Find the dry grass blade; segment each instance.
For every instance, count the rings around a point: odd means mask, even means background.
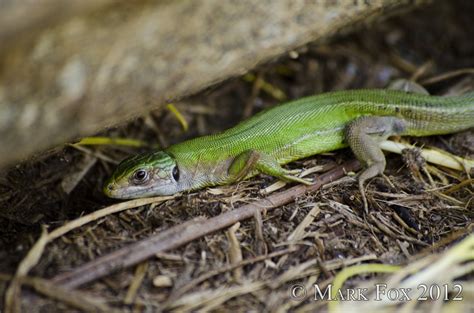
[[[273,85],[267,82],[261,78],[259,79],[254,75],[250,73],[244,75],[243,79],[248,82],[257,82],[259,85],[259,90],[261,87],[261,89],[274,98],[280,101],[283,101],[287,99],[287,97],[285,93],[280,89]]]
[[[318,205],[319,204],[315,204],[313,208],[310,211],[305,217],[303,220],[287,238],[288,242],[292,242],[293,243],[304,238],[307,233],[305,229],[310,225],[319,214],[321,210],[320,209]]]
[[[51,232],[48,236],[48,241],[53,240],[63,235],[72,230],[99,219],[111,214],[117,213],[126,210],[150,204],[159,203],[169,200],[173,199],[177,196],[159,196],[161,197],[156,197],[137,199],[132,200],[115,204],[102,209],[91,213],[81,217],[77,219],[67,223]]]
[[[75,172],[71,173],[63,178],[61,182],[61,187],[63,191],[67,194],[71,193],[72,189],[73,191],[83,178],[96,163],[98,158],[92,156],[88,154],[84,154],[83,160],[78,164],[78,168]]]
[[[229,242],[229,247],[228,256],[230,264],[234,265],[240,263],[243,259],[242,252],[239,241],[237,238],[236,233],[240,226],[240,223],[236,223],[226,231],[226,236]],[[242,271],[241,267],[238,267],[233,270],[233,274],[235,281],[240,282],[242,275]]]
[[[72,144],[72,146],[89,145],[112,145],[123,146],[138,147],[142,147],[148,145],[144,142],[139,140],[127,138],[120,138],[100,137],[83,137],[79,142]]]
[[[10,285],[5,293],[5,312],[9,313],[14,312],[20,312],[20,303],[19,299],[21,291],[21,283],[22,279],[26,276],[30,269],[37,264],[43,252],[45,247],[49,240],[47,231],[43,228],[42,234],[36,243],[35,243],[26,256],[19,265],[16,272],[14,277],[11,282]]]
[[[426,79],[421,82],[421,85],[428,85],[437,83],[444,80],[452,78],[457,76],[470,74],[474,74],[474,68],[463,68],[465,69],[461,69],[452,71]]]
[[[144,262],[144,263],[139,264],[136,269],[135,274],[127,292],[125,299],[124,298],[124,303],[129,305],[133,303],[136,296],[139,288],[142,283],[147,271],[148,267],[148,262]]]
[[[68,146],[70,146],[79,151],[85,154],[91,155],[92,156],[96,158],[112,164],[118,164],[119,162],[109,157],[97,150],[94,150],[88,149],[82,145],[72,144]]]
[[[318,204],[314,204],[313,208],[308,213],[303,220],[288,237],[287,240],[290,244],[293,244],[300,240],[305,238],[307,234],[306,230],[305,229],[313,222],[315,218],[319,215],[320,211]],[[281,257],[277,264],[278,267],[282,266],[285,262],[287,259],[287,255]]]
[[[443,193],[446,195],[450,194],[457,191],[462,188],[469,185],[474,185],[474,178],[470,178],[472,179],[467,179],[451,187],[445,191]]]
[[[184,117],[181,113],[176,107],[175,105],[170,103],[170,104],[167,105],[167,109],[173,114],[180,124],[185,132],[189,129],[189,127],[188,123]]]
[[[265,282],[259,282],[245,282],[240,286],[225,287],[225,286],[214,289],[210,289],[189,294],[184,296],[172,303],[170,308],[176,308],[181,312],[193,312],[197,310],[201,312],[208,312],[216,309],[222,304],[232,298],[254,292],[265,287]]]

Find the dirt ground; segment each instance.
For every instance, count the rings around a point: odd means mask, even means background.
[[[221,230],[142,263],[82,286],[80,290],[105,302],[120,311],[190,310],[203,309],[249,311],[297,310],[310,304],[313,311],[324,303],[289,301],[289,289],[292,284],[307,283],[318,263],[323,270],[316,278],[317,282],[328,282],[340,268],[324,270],[325,265],[338,261],[371,256],[371,261],[392,264],[405,264],[419,253],[433,247],[432,254],[441,251],[451,244],[449,240],[442,245],[436,244],[457,232],[457,240],[472,231],[474,200],[473,182],[453,190],[449,188],[469,179],[469,174],[440,167],[426,166],[412,152],[403,156],[388,154],[386,174],[394,186],[381,177],[373,178],[367,186],[371,217],[364,213],[356,182],[347,179],[264,214],[261,230],[254,219],[243,221],[235,232],[235,238]],[[411,78],[423,84],[433,94],[444,94],[474,87],[474,76],[462,74],[436,79],[441,74],[474,67],[474,41],[472,37],[472,18],[474,14],[474,1],[440,1],[416,11],[367,26],[323,44],[306,46],[243,77],[235,78],[174,105],[190,125],[186,132],[172,111],[155,112],[104,132],[101,136],[140,139],[152,146],[165,146],[190,138],[223,130],[263,109],[275,105],[285,99],[293,99],[332,90],[385,87],[396,78]],[[128,155],[149,149],[118,146],[77,146],[65,145],[0,173],[0,312],[9,278],[39,236],[44,224],[50,231],[70,220],[117,202],[104,196],[101,191],[102,185],[117,163]],[[50,243],[29,275],[48,279],[133,242],[142,239],[199,216],[212,217],[262,197],[261,190],[276,182],[272,177],[260,176],[235,185],[193,192],[155,206],[145,206],[105,217],[71,232]],[[248,264],[237,270],[222,271],[188,290],[184,289],[192,280],[229,264],[234,238],[238,243],[244,260],[284,250],[290,246],[288,237],[316,206],[319,213],[305,229],[307,236],[292,245],[286,254]],[[474,158],[474,132],[470,130],[458,134],[425,138],[407,138],[409,142],[422,146],[433,146],[462,157]],[[70,311],[71,306],[36,294],[25,287],[21,298],[24,312],[37,311],[43,312]],[[345,149],[292,163],[289,168],[310,168],[317,165],[335,166],[354,157],[349,150]],[[313,260],[317,262],[300,273],[287,279],[284,273]],[[362,275],[350,280],[351,285],[371,275]],[[215,302],[202,301],[203,297],[214,298]],[[139,281],[136,291],[129,286]],[[233,288],[231,296],[225,287]]]

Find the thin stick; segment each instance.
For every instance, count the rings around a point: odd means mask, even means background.
[[[154,256],[155,254],[179,247],[191,241],[232,225],[240,221],[253,217],[256,210],[270,210],[289,203],[308,192],[313,192],[317,190],[323,185],[344,176],[346,172],[359,170],[360,166],[359,161],[353,160],[342,165],[320,176],[317,182],[310,186],[299,185],[278,193],[273,194],[265,198],[243,206],[239,208],[209,219],[197,218],[171,228],[149,238],[137,242],[89,262],[69,272],[56,276],[52,281],[66,288],[74,288],[102,277],[116,271],[136,264]]]
[[[428,85],[440,82],[441,81],[455,77],[460,75],[473,74],[474,74],[474,68],[463,68],[465,69],[461,69],[452,71],[426,79],[421,82],[421,85]]]

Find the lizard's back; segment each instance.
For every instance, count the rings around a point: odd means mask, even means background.
[[[216,158],[223,160],[237,155],[246,150],[253,149],[272,155],[282,164],[308,156],[345,147],[344,128],[351,121],[361,116],[399,116],[407,122],[407,129],[404,135],[421,136],[448,133],[474,127],[474,93],[453,97],[444,97],[415,94],[389,90],[355,90],[334,92],[308,97],[280,105],[262,112],[230,129],[218,134],[196,138],[170,147],[166,150],[182,159],[216,160]]]

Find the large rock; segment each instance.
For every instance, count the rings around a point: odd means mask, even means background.
[[[169,100],[185,96],[229,77],[242,74],[256,65],[304,44],[346,30],[363,21],[410,7],[425,1],[401,0],[313,0],[207,0],[173,1],[47,0],[26,1],[14,0],[0,3],[0,134],[0,166],[17,161],[35,152],[99,130],[140,114]]]

